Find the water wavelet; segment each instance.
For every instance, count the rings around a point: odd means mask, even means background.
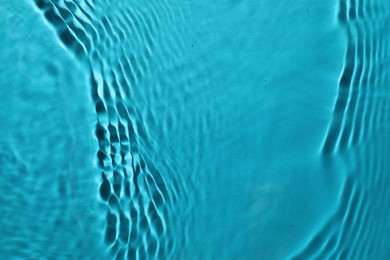
[[[109,12],[101,12],[112,5],[112,1],[98,2],[67,0],[51,1],[35,0],[35,5],[57,32],[61,41],[85,66],[86,70],[90,70],[92,99],[95,104],[96,119],[96,138],[98,142],[97,161],[102,172],[98,192],[102,202],[107,206],[104,239],[111,252],[117,259],[126,258],[162,257],[166,258],[183,255],[187,246],[181,235],[185,229],[187,219],[176,215],[181,213],[189,214],[187,208],[192,206],[182,202],[188,192],[186,183],[175,169],[175,164],[168,162],[169,155],[160,155],[168,158],[156,160],[158,146],[150,138],[143,115],[137,108],[135,96],[131,94],[138,88],[151,69],[149,65],[152,61],[156,47],[155,40],[157,27],[166,26],[167,22],[175,22],[177,9],[172,11],[169,3],[164,1],[164,9],[158,11],[155,6],[149,5],[150,9],[131,7],[127,4],[119,3]],[[160,46],[170,53],[169,43],[171,39]],[[156,165],[158,160],[163,162]]]
[[[340,150],[349,149],[363,142],[369,137],[370,129],[375,129],[376,124],[366,117],[379,117],[383,118],[383,113],[377,112],[375,108],[383,103],[381,98],[378,98],[382,91],[381,86],[384,85],[377,81],[378,75],[383,76],[377,65],[382,62],[383,55],[377,55],[381,50],[385,49],[383,45],[383,39],[379,36],[382,31],[379,21],[367,15],[371,9],[375,10],[373,3],[368,3],[359,0],[357,5],[353,0],[348,5],[348,11],[346,8],[346,3],[342,0],[339,5],[339,19],[342,25],[345,25],[348,36],[348,43],[345,60],[344,68],[340,78],[337,98],[334,109],[333,118],[330,125],[322,148],[323,154],[329,154],[336,153]],[[385,15],[378,15],[382,17]]]
[[[295,259],[317,258],[322,259],[368,257],[378,255],[383,251],[371,251],[376,241],[372,237],[377,227],[374,223],[374,219],[388,226],[387,221],[382,216],[381,210],[376,204],[377,199],[388,200],[389,194],[383,190],[379,191],[378,186],[389,179],[386,175],[387,167],[384,157],[385,144],[380,144],[384,130],[387,126],[388,110],[386,109],[388,102],[388,96],[385,89],[386,84],[384,79],[389,74],[380,65],[386,57],[383,53],[388,41],[382,36],[386,31],[381,24],[390,19],[383,13],[386,8],[373,1],[339,1],[339,22],[346,30],[348,37],[348,42],[343,70],[340,77],[337,96],[331,121],[321,150],[324,161],[344,160],[349,167],[345,175],[345,183],[340,200],[335,212],[325,223],[322,228],[316,231],[305,247],[294,256]]]

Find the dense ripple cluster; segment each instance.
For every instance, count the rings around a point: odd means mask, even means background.
[[[384,183],[387,183],[386,161],[384,149],[388,145],[383,136],[387,134],[389,113],[388,88],[389,82],[383,61],[390,59],[384,36],[388,34],[386,26],[390,20],[390,14],[381,1],[370,1],[340,0],[339,5],[338,20],[345,29],[348,37],[348,41],[343,70],[340,77],[337,96],[332,119],[321,150],[324,159],[328,162],[342,158],[349,167],[347,174],[344,179],[334,213],[324,222],[320,228],[299,252],[292,259],[368,259],[377,253],[388,251],[389,243],[385,242],[378,243],[378,241],[387,241],[385,237],[373,237],[374,231],[379,229],[388,230],[389,226],[388,221],[384,218],[386,210],[378,202],[389,201]]]
[[[383,120],[386,114],[386,108],[385,103],[387,95],[386,90],[382,87],[385,82],[384,63],[386,56],[384,43],[381,35],[386,35],[386,25],[389,19],[389,14],[384,6],[379,3],[370,3],[370,1],[352,1],[340,1],[338,18],[340,22],[346,29],[348,36],[348,42],[344,66],[339,82],[338,94],[334,110],[333,118],[322,149],[324,154],[329,154],[355,146],[367,142],[375,130]]]
[[[92,98],[97,116],[96,133],[99,149],[97,153],[98,165],[102,171],[99,191],[102,202],[107,205],[106,222],[104,239],[113,255],[118,259],[170,258],[175,256],[177,244],[181,242],[180,226],[173,213],[178,214],[177,203],[181,190],[171,168],[168,174],[163,174],[154,163],[151,142],[148,138],[140,112],[132,104],[133,98],[131,92],[147,71],[147,63],[151,58],[155,43],[151,33],[158,25],[155,10],[151,9],[148,15],[119,3],[112,6],[109,1],[97,3],[90,0],[35,0],[36,6],[56,31],[61,42],[84,63],[90,72]],[[111,8],[120,8],[116,15],[110,15]],[[182,243],[179,248],[185,248]]]

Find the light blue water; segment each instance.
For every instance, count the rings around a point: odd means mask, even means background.
[[[297,2],[260,0],[229,1],[49,0],[24,0],[16,2],[1,0],[0,5],[0,67],[0,190],[0,259],[388,259],[390,255],[390,198],[389,139],[390,109],[388,60],[390,33],[386,26],[390,21],[390,4],[383,0],[314,1],[302,0]]]

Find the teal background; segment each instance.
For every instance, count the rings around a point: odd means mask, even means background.
[[[5,259],[204,259],[331,259],[386,259],[390,254],[388,236],[390,227],[389,210],[388,126],[389,122],[388,70],[385,64],[389,57],[388,4],[384,1],[261,1],[95,1],[90,21],[98,36],[91,38],[91,48],[82,52],[59,37],[64,28],[47,19],[37,0],[13,2],[1,0],[0,5],[0,97],[0,213],[1,217],[0,256]],[[130,149],[124,151],[123,161],[114,140],[108,140],[105,148],[118,157],[100,162],[97,153],[103,141],[96,133],[97,122],[110,134],[108,124],[116,125],[118,120],[134,125],[135,133],[127,136]],[[91,72],[107,81],[110,98],[102,98],[106,111],[98,114],[94,91],[103,97],[104,87],[91,84]],[[358,133],[360,139],[343,144],[331,130],[333,125],[348,137]],[[117,183],[115,169],[128,169],[130,181]],[[109,180],[112,201],[102,199],[104,177]],[[92,1],[53,1],[46,6],[61,6],[66,2],[74,2],[82,6]],[[74,37],[85,47],[91,32],[81,26],[88,37]],[[141,168],[138,180],[136,167],[127,164],[139,157]],[[123,231],[130,234],[129,242],[121,242],[118,234]],[[125,58],[130,62],[130,73],[120,69]],[[117,102],[125,104],[128,114],[122,114]],[[113,212],[117,221],[113,225],[106,212]],[[130,227],[124,228],[122,216],[129,218]],[[115,92],[127,88],[130,94],[122,96]],[[112,243],[109,237],[112,226],[116,231]],[[156,191],[164,198],[165,204],[154,196]],[[83,16],[74,11],[70,20]],[[346,84],[342,79],[346,73],[351,74]],[[330,155],[324,145],[330,139]],[[163,234],[158,233],[160,220],[164,229]],[[130,212],[134,207],[138,215],[135,219]],[[116,184],[123,186],[116,196]],[[125,187],[130,187],[131,195],[124,193]],[[132,240],[131,232],[137,233],[137,240]],[[102,21],[106,18],[111,22],[106,27]]]

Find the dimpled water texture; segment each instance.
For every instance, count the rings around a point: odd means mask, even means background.
[[[1,45],[0,108],[0,212],[1,216],[0,259],[390,259],[390,177],[389,150],[390,109],[389,78],[390,2],[382,0],[283,1],[253,0],[184,1],[176,0],[30,0],[12,1],[0,0]]]

